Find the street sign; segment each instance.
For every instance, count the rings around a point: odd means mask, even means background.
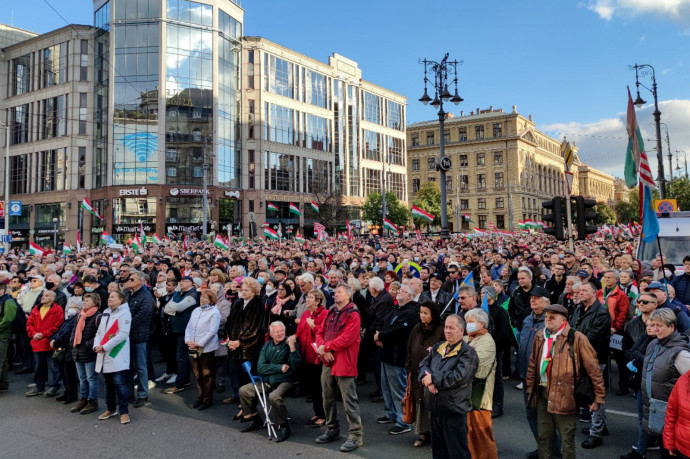
[[[573,174],[573,173],[569,171],[565,171],[565,177],[567,185],[569,195],[572,194]]]
[[[12,216],[21,216],[22,214],[22,202],[20,201],[10,201],[9,206],[9,215]]]
[[[439,167],[441,170],[448,171],[452,168],[452,162],[450,157],[444,157],[439,160]]]
[[[654,200],[653,202],[655,211],[658,213],[666,213],[675,212],[678,210],[677,201],[676,199],[665,199],[661,200]]]
[[[572,164],[574,160],[574,156],[573,147],[565,139],[561,145],[561,152],[565,162],[565,167],[566,171],[569,171]]]
[[[12,242],[12,236],[10,235],[6,235],[2,234],[4,235],[0,235],[0,242],[4,243],[8,243]]]

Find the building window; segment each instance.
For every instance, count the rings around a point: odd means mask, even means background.
[[[255,100],[248,100],[248,118],[249,116],[248,137],[250,139],[254,139],[255,112]],[[268,123],[266,123],[268,133],[269,131]],[[277,126],[271,126],[275,129]],[[289,120],[292,121],[292,119]],[[293,135],[294,137],[294,132]]]
[[[494,152],[494,165],[502,165],[503,163],[503,153],[501,152]]]
[[[79,131],[79,135],[86,135],[87,123],[87,93],[79,93],[79,125],[78,129]]]
[[[486,198],[478,198],[478,209],[484,210],[485,208],[486,210]]]
[[[482,189],[486,188],[486,174],[482,174],[477,174],[477,187],[478,189]]]
[[[504,187],[504,176],[503,172],[496,172],[495,175],[495,187],[500,188],[500,187]]]
[[[502,123],[494,123],[493,126],[493,136],[494,138],[498,138],[502,137]]]
[[[466,127],[463,127],[459,128],[459,141],[467,141],[467,129]]]
[[[469,208],[469,200],[467,199],[461,199],[460,202],[460,206],[461,210],[468,210]]]
[[[444,143],[450,143],[450,131],[449,129],[445,129],[444,132]]]
[[[412,142],[412,146],[414,147],[419,146],[419,136],[420,135],[416,134],[411,137]]]
[[[435,159],[434,157],[431,157],[427,158],[427,166],[428,170],[434,170],[436,167]]]
[[[462,167],[467,167],[468,165],[468,156],[464,154],[463,155],[459,155],[459,166]]]
[[[486,164],[485,157],[485,153],[481,152],[483,153],[477,153],[476,157],[477,165],[479,166],[483,166]]]
[[[426,180],[428,180],[428,182],[436,182],[436,178],[434,177],[430,177]]]
[[[248,53],[248,89],[254,89],[255,87],[254,76],[254,50],[250,50]]]
[[[255,189],[255,171],[256,167],[255,162],[255,150],[248,150],[248,160],[249,166],[248,171],[249,189]]]
[[[453,187],[452,186],[452,178],[450,177],[446,177],[446,191],[452,191]]]
[[[89,67],[88,58],[88,40],[83,40],[83,38],[80,42],[80,81],[86,81],[88,78],[88,65]]]
[[[479,215],[478,218],[478,225],[479,229],[486,229],[487,220],[487,216],[485,215]]]
[[[426,136],[427,140],[427,145],[433,145],[434,143],[435,136],[433,131],[429,131],[431,132],[427,132]]]
[[[412,180],[412,191],[413,193],[417,193],[420,187],[420,179],[416,179],[418,178]]]
[[[496,225],[497,229],[505,229],[505,216],[503,215],[496,215]]]
[[[483,125],[479,125],[475,127],[475,138],[478,139],[483,139],[484,137],[484,127]]]
[[[499,197],[495,198],[495,208],[499,208],[500,209],[504,208],[504,198],[502,197]]]
[[[85,183],[86,161],[86,147],[78,147],[78,188],[82,189],[85,188]]]
[[[461,175],[460,178],[461,181],[460,186],[461,190],[466,190],[468,189],[469,179],[468,175]]]
[[[419,160],[417,159],[413,159],[412,162],[412,170],[414,171],[418,171],[419,169]]]

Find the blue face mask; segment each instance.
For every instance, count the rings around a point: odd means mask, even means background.
[[[259,277],[258,279],[257,277],[257,280],[261,286],[262,285],[265,283],[265,279],[263,277]]]
[[[414,261],[417,262],[419,262],[419,257],[414,257]]]
[[[93,287],[85,287],[85,291],[88,293],[90,293],[94,291]]]

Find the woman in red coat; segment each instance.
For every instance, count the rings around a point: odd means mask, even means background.
[[[50,345],[51,337],[58,329],[64,321],[64,313],[62,309],[55,301],[55,291],[44,290],[41,295],[40,304],[33,308],[27,321],[27,333],[30,339],[36,365],[36,371],[34,375],[34,379],[35,387],[30,391],[26,393],[26,396],[35,396],[43,394],[48,378],[48,370],[53,350]],[[53,385],[46,394],[55,395],[60,387],[54,383],[58,380],[54,372]]]
[[[690,370],[678,379],[669,397],[663,432],[663,447],[668,450],[672,456],[683,457],[690,457],[690,439],[688,435],[690,431]]]
[[[306,423],[313,427],[321,427],[325,422],[325,415],[322,398],[321,376],[322,368],[321,361],[314,347],[316,340],[316,332],[325,320],[328,311],[324,308],[325,296],[321,290],[315,288],[306,295],[306,309],[298,324],[296,335],[300,345],[302,361],[300,368],[301,383],[311,398],[315,415]]]

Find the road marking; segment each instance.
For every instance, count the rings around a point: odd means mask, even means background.
[[[606,409],[606,413],[609,414],[609,413],[614,414],[631,417],[638,417],[638,414],[629,412],[613,410]]]

